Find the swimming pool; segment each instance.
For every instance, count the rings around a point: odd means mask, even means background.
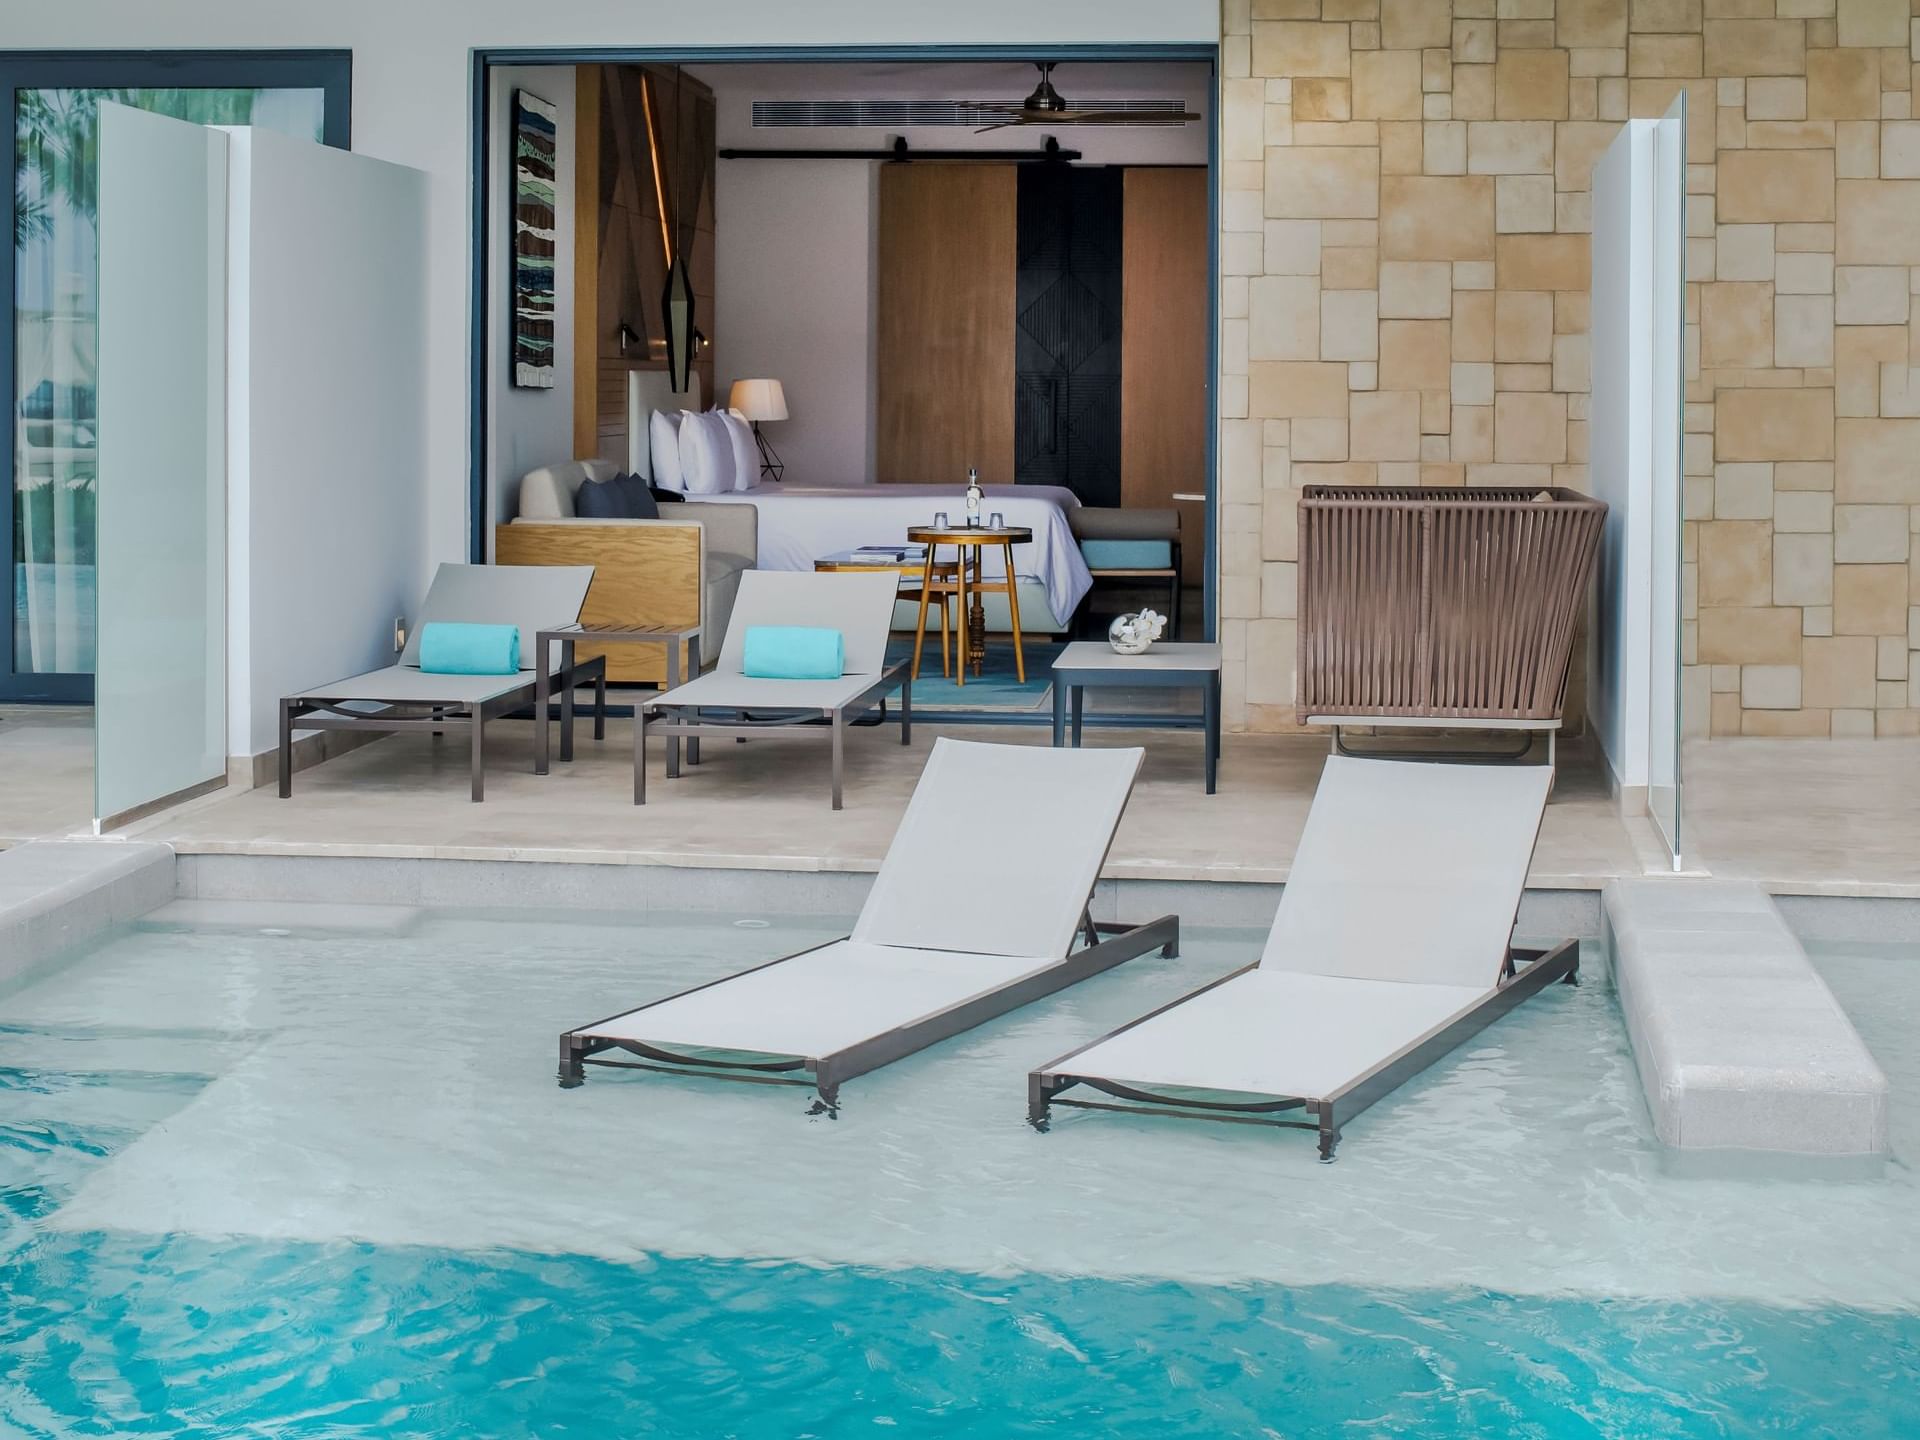
[[[553,1036],[572,1023],[838,932],[811,920],[749,930],[698,916],[613,920],[367,912],[334,930],[293,907],[283,915],[115,935],[0,1001],[0,1434],[518,1435],[599,1432],[673,1436],[926,1435],[1713,1435],[1920,1432],[1920,1256],[1911,1242],[1916,1128],[1903,1101],[1920,1083],[1920,955],[1834,946],[1816,957],[1895,1085],[1895,1164],[1868,1181],[1700,1179],[1673,1175],[1653,1144],[1612,995],[1598,982],[1547,993],[1353,1125],[1337,1165],[1313,1164],[1311,1137],[1095,1114],[1064,1115],[1046,1137],[1023,1126],[1025,1068],[1244,960],[1256,936],[1191,932],[1180,961],[1147,958],[848,1086],[839,1121],[803,1119],[801,1092],[614,1074],[565,1093],[551,1083]]]

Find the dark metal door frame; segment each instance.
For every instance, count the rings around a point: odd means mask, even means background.
[[[469,440],[469,559],[484,563],[488,528],[488,359],[493,338],[489,327],[487,237],[491,161],[489,123],[489,68],[496,65],[669,64],[788,61],[872,61],[913,62],[1017,60],[1206,61],[1214,67],[1214,94],[1208,129],[1209,258],[1206,488],[1204,591],[1204,639],[1217,639],[1219,542],[1218,407],[1220,255],[1220,153],[1219,45],[1212,43],[1115,44],[664,47],[474,49],[470,56],[470,183],[472,202],[469,247],[470,289]]]
[[[351,50],[151,51],[0,51],[0,121],[5,124],[9,157],[13,152],[18,90],[70,88],[302,88],[323,90],[323,141],[332,147],[349,149],[351,130]],[[16,263],[11,240],[14,218],[13,160],[8,160],[8,183],[0,189],[0,232],[10,236],[0,287],[0,428],[6,432],[0,450],[0,574],[4,574],[4,619],[0,621],[0,701],[90,705],[95,691],[91,674],[16,674],[13,631],[14,461],[16,449],[11,418],[16,385]]]

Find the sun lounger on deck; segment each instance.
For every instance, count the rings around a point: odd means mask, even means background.
[[[1579,951],[1572,940],[1545,951],[1514,949],[1510,942],[1552,776],[1546,767],[1454,765],[1330,757],[1261,959],[1030,1073],[1029,1120],[1044,1130],[1052,1104],[1235,1120],[1317,1130],[1322,1158],[1331,1158],[1343,1124],[1550,982],[1574,977]],[[1063,1095],[1079,1085],[1104,1093],[1110,1101]]]
[[[1094,922],[1090,900],[1144,753],[1138,749],[1073,750],[941,740],[936,743],[851,936],[569,1031],[560,1037],[560,1084],[579,1085],[589,1064],[813,1086],[821,1108],[834,1110],[842,1083],[1151,950],[1176,954],[1179,922],[1171,915],[1135,927]],[[604,1058],[617,1049],[633,1059]]]
[[[332,682],[281,699],[279,710],[279,796],[292,796],[293,733],[296,729],[381,731],[385,732],[469,730],[472,801],[482,801],[484,793],[484,728],[487,721],[530,707],[536,694],[535,664],[546,661],[535,642],[537,633],[576,622],[594,573],[592,566],[518,566],[442,564],[435,574],[398,664]],[[421,637],[427,624],[518,625],[520,670],[512,675],[430,674],[419,669]],[[601,702],[596,709],[596,737],[604,734],[604,660],[598,657],[552,670],[562,695],[591,678],[601,687]]]
[[[701,738],[822,738],[831,744],[831,808],[842,809],[844,731],[848,724],[877,707],[884,713],[886,693],[900,690],[900,744],[911,743],[910,674],[905,661],[888,665],[885,654],[899,584],[898,574],[753,571],[744,571],[715,669],[669,692],[637,702],[635,803],[645,803],[644,739],[655,733],[688,739],[690,758],[697,761]],[[746,633],[752,627],[805,627],[840,631],[844,644],[844,674],[833,679],[773,679],[744,674]],[[667,777],[678,777],[677,757],[668,751]]]

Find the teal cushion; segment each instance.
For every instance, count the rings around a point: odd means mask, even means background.
[[[838,679],[844,674],[844,640],[841,632],[833,629],[805,627],[753,626],[746,630],[742,656],[742,673],[751,678],[793,679]]]
[[[518,626],[439,622],[430,622],[421,629],[418,666],[425,673],[473,675],[504,675],[517,673],[520,668],[520,632]]]
[[[1171,543],[1163,540],[1086,539],[1079,542],[1083,557],[1090,571],[1168,569],[1171,565]]]

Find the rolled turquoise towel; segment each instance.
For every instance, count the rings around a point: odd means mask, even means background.
[[[430,622],[423,627],[420,635],[419,668],[426,673],[473,675],[504,675],[517,673],[520,668],[520,634],[518,626],[441,622]]]
[[[833,629],[806,627],[751,626],[747,629],[744,639],[742,666],[745,676],[756,678],[791,679],[838,679],[844,674],[844,640],[841,632]]]

